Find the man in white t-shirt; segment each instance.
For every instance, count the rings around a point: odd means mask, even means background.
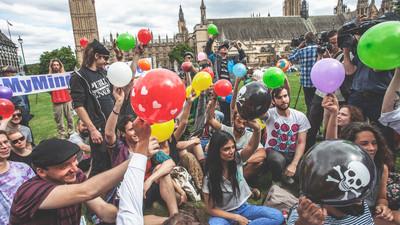
[[[252,155],[248,162],[249,169],[250,168],[255,165],[260,168],[264,161],[267,170],[271,170],[273,181],[287,181],[292,184],[293,179],[281,179],[282,177],[289,178],[293,177],[297,170],[297,166],[304,153],[306,141],[307,131],[310,127],[310,124],[305,114],[294,109],[289,108],[290,100],[287,89],[283,88],[277,88],[272,91],[272,100],[275,107],[268,110],[268,118],[266,122],[267,137],[265,147],[265,151],[259,151]]]

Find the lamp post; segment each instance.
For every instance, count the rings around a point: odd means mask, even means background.
[[[25,56],[24,55],[23,44],[23,40],[20,36],[20,34],[18,40],[18,41],[21,47],[22,54],[24,63],[24,67],[26,65]],[[23,70],[25,73],[24,69],[23,67]]]

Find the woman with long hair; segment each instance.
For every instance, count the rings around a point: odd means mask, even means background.
[[[347,125],[342,130],[340,138],[351,141],[361,146],[371,157],[374,161],[377,169],[377,182],[370,192],[369,196],[365,199],[372,212],[375,213],[375,223],[379,225],[384,224],[400,224],[400,212],[396,211],[391,211],[388,206],[387,193],[387,189],[386,189],[389,173],[389,171],[394,167],[393,156],[387,145],[385,140],[378,128],[367,123],[359,122],[355,122]]]
[[[322,102],[322,106],[325,110],[326,114],[327,114],[325,122],[325,139],[337,139],[338,136],[340,136],[341,130],[342,128],[352,122],[361,122],[365,121],[364,115],[363,115],[361,110],[357,107],[350,105],[344,105],[340,107],[336,96],[332,94],[329,94],[324,97]]]
[[[266,225],[278,225],[282,224],[284,219],[282,214],[279,210],[262,206],[256,206],[248,204],[247,201],[251,194],[250,188],[244,178],[243,173],[243,162],[249,158],[253,152],[251,145],[260,141],[260,128],[256,121],[248,121],[247,125],[254,130],[257,135],[253,135],[248,145],[239,152],[236,148],[236,144],[234,138],[229,133],[222,131],[216,131],[211,138],[209,144],[208,155],[205,166],[206,174],[204,178],[203,187],[204,199],[208,213],[212,216],[209,220],[210,225],[238,224],[243,225],[248,224],[255,225],[259,224]]]

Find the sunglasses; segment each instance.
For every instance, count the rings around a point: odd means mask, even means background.
[[[12,117],[22,117],[22,114],[20,113],[15,113],[17,114],[13,114]]]
[[[109,56],[107,55],[100,55],[99,53],[99,57],[104,58],[105,61],[108,61],[109,60]]]
[[[25,140],[25,136],[23,136],[19,138],[14,140],[11,140],[11,143],[15,145],[16,144],[20,142],[21,140],[21,142]]]

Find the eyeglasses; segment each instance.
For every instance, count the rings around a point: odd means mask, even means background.
[[[15,145],[16,144],[20,142],[21,140],[21,142],[25,140],[25,136],[21,136],[20,138],[13,140],[11,140],[11,143]]]
[[[99,53],[99,57],[105,58],[103,59],[106,61],[110,60],[109,59],[109,56],[107,55],[100,55]]]
[[[17,114],[13,114],[12,117],[22,117],[22,114],[20,113],[15,113]]]

